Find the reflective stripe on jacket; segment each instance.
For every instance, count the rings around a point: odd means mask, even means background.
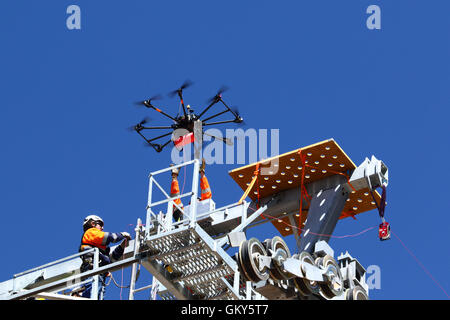
[[[95,247],[100,249],[100,255],[99,253],[100,262],[100,266],[103,266],[112,262],[120,259],[124,252],[124,248],[120,245],[116,247],[112,253],[110,253],[110,248],[107,246],[111,243],[116,243],[126,238],[120,233],[105,232],[93,227],[86,231],[83,235],[81,240],[81,244],[79,250],[81,252],[88,249]],[[85,259],[93,256],[93,252],[85,255],[82,259]],[[88,266],[82,266],[83,270],[90,267]]]
[[[81,241],[81,249],[83,250],[87,247],[96,247],[105,250],[106,248],[108,237],[108,233],[97,229],[98,228],[92,228],[88,229],[84,234]]]
[[[200,180],[201,196],[201,200],[210,199],[212,196],[210,187],[207,179],[205,175],[203,175]]]

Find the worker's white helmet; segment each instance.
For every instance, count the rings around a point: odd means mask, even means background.
[[[90,215],[86,217],[85,218],[83,224],[83,229],[86,230],[91,227],[91,222],[100,222],[102,226],[104,223],[104,221],[99,216],[95,215]]]

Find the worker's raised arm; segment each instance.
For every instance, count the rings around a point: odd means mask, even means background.
[[[116,243],[126,238],[130,241],[131,237],[127,232],[113,233],[109,232],[105,232],[104,239],[103,237],[104,245],[107,245],[111,243]]]
[[[126,232],[121,232],[120,234],[122,237],[123,242],[119,245],[110,253],[110,257],[113,262],[119,260],[122,256],[124,252],[125,248],[128,244],[128,241],[131,240],[131,236]]]

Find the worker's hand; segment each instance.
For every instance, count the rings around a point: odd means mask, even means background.
[[[205,160],[206,159],[202,158],[202,163],[201,163],[199,172],[202,174],[206,173],[205,172],[205,167],[206,165]]]
[[[121,235],[127,239],[127,240],[131,240],[131,237],[129,233],[125,232],[121,232]]]

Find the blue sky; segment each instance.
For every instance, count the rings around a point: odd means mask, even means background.
[[[186,103],[199,107],[224,84],[231,88],[225,95],[230,104],[238,106],[248,128],[280,129],[280,154],[333,137],[357,165],[373,154],[389,166],[390,181],[387,197],[386,217],[395,233],[426,269],[422,268],[396,237],[380,243],[375,229],[356,238],[334,239],[330,242],[336,254],[347,250],[365,266],[378,265],[381,269],[381,289],[370,291],[371,299],[447,299],[450,292],[448,240],[450,228],[446,159],[450,158],[448,120],[450,72],[449,4],[446,0],[348,1],[209,1],[51,1],[42,2],[6,0],[0,3],[0,83],[1,91],[0,126],[0,199],[1,229],[5,242],[0,270],[0,282],[9,279],[16,273],[76,253],[80,241],[82,219],[93,212],[104,217],[106,231],[132,231],[137,218],[145,218],[148,173],[166,167],[171,161],[169,151],[158,154],[143,145],[140,137],[124,129],[148,116],[157,123],[168,123],[155,112],[134,108],[133,102],[160,93],[165,95],[189,78],[196,83],[185,92]],[[207,172],[217,205],[226,205],[238,200],[243,193],[227,172],[241,165],[210,165]],[[351,219],[340,220],[334,235],[352,234],[379,224],[378,212],[372,211]],[[368,30],[366,8],[373,3],[381,7],[381,30]],[[81,7],[81,30],[68,30],[66,9],[71,3]],[[262,240],[278,232],[268,225],[248,232]],[[170,114],[178,112],[178,101],[166,96],[161,102]],[[106,298],[120,299],[120,290],[110,284]],[[129,284],[129,270],[124,270],[123,285]],[[143,275],[138,285],[146,285],[151,278]],[[113,275],[119,282],[123,274],[119,271]],[[136,298],[148,298],[147,291]]]

